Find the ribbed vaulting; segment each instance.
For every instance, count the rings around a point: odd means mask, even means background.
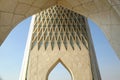
[[[49,44],[50,46],[51,44],[51,49],[53,50],[55,46],[56,43],[60,51],[61,45],[62,44],[64,44],[64,46],[66,49],[67,51],[68,45],[69,43],[74,51],[74,43],[75,45],[76,43],[80,50],[81,48],[81,42],[87,49],[88,47],[87,36],[85,20],[84,16],[80,16],[82,15],[76,13],[72,11],[57,5],[58,6],[54,6],[43,11],[37,14],[35,19],[33,35],[32,38],[31,49],[33,49],[33,48],[37,43],[38,45],[38,49],[40,49],[42,45],[43,46],[44,46],[46,50]]]

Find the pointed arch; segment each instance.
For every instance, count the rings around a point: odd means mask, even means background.
[[[49,69],[46,76],[46,80],[48,80],[48,77],[51,71],[55,68],[58,63],[61,63],[69,73],[71,77],[72,80],[74,80],[74,78],[72,72],[69,67],[65,66],[67,65],[65,64],[64,63],[61,59],[58,59]]]

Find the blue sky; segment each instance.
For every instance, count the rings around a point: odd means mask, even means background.
[[[30,24],[31,18],[32,17],[30,17],[23,21],[14,28],[3,43],[0,48],[0,78],[1,76],[3,80],[18,80],[20,72],[23,56],[25,48],[28,32]],[[120,80],[120,61],[117,57],[115,53],[109,44],[108,40],[107,40],[102,32],[98,26],[91,21],[89,19],[89,23],[92,34],[93,39],[95,47],[96,54],[97,56],[99,67],[102,78],[102,80]]]
[[[50,73],[48,77],[49,80],[72,80],[71,74],[69,72],[62,64],[63,63],[58,63],[55,67]],[[58,77],[58,75],[59,75],[59,76]],[[56,76],[56,77],[55,78],[55,76]]]

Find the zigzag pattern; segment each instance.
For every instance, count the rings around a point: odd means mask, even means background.
[[[42,45],[44,45],[46,50],[49,44],[50,46],[51,44],[51,49],[53,50],[55,46],[53,45],[57,44],[59,48],[59,51],[61,47],[61,43],[63,43],[67,51],[68,45],[69,43],[74,51],[74,43],[75,45],[76,43],[80,50],[81,48],[80,44],[82,43],[88,50],[88,44],[87,40],[88,40],[86,29],[86,24],[84,16],[83,16],[65,8],[58,5],[55,6],[54,6],[45,10],[46,11],[43,11],[37,14],[36,15],[34,26],[33,34],[32,38],[31,49],[33,49],[33,48],[36,44],[37,42],[38,46],[38,49],[40,49]]]

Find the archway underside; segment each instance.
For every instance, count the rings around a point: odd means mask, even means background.
[[[1,0],[0,3],[0,43],[1,45],[11,30],[21,21],[26,18],[49,7],[57,4],[70,9],[91,19],[102,29],[105,34],[107,38],[110,42],[112,46],[116,52],[119,58],[120,58],[120,49],[119,51],[120,43],[120,38],[118,37],[120,34],[119,29],[120,31],[120,1],[118,0],[11,0]]]

